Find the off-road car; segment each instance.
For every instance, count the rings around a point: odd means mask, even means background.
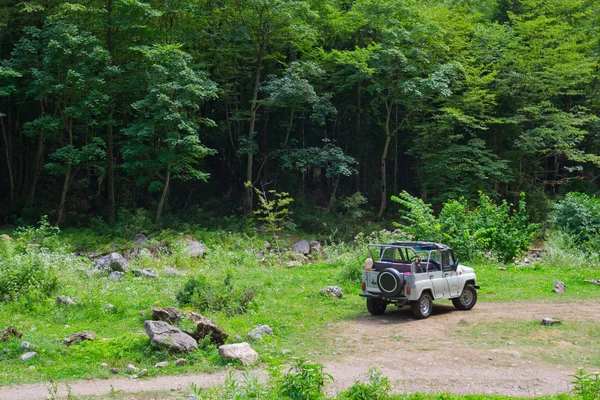
[[[380,315],[384,313],[388,304],[394,304],[399,307],[409,304],[415,317],[419,319],[429,318],[433,309],[432,300],[451,299],[455,307],[460,310],[470,310],[477,302],[477,291],[476,276],[473,269],[459,264],[454,256],[451,248],[443,244],[428,242],[398,242],[389,244],[372,244],[368,246],[371,257],[365,261],[362,279],[362,292],[359,296],[366,297],[367,310],[373,315]]]

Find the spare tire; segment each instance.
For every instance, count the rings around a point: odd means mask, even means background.
[[[380,272],[377,278],[377,283],[380,290],[385,296],[392,297],[397,296],[403,291],[405,283],[404,275],[395,269],[391,268],[387,268]]]

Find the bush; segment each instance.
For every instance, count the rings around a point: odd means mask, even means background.
[[[538,228],[538,224],[530,224],[525,209],[525,198],[522,194],[518,208],[514,208],[505,201],[500,204],[494,204],[488,196],[480,192],[480,196],[477,204],[474,208],[470,207],[465,199],[449,201],[445,203],[438,217],[434,216],[431,206],[403,191],[398,197],[393,196],[392,199],[404,206],[406,210],[401,211],[404,222],[396,225],[418,240],[424,240],[444,243],[451,246],[459,258],[471,259],[488,254],[496,257],[503,262],[508,262],[528,248]]]
[[[181,291],[177,293],[176,298],[180,305],[191,306],[200,311],[224,311],[229,314],[239,314],[243,313],[251,306],[255,293],[254,289],[250,288],[246,288],[238,289],[233,286],[231,273],[227,273],[222,285],[215,285],[210,283],[204,276],[200,275],[190,278],[185,284]]]
[[[34,295],[51,296],[58,288],[58,280],[55,265],[60,265],[62,260],[58,258],[63,256],[55,253],[51,253],[46,250],[32,249],[23,254],[16,253],[9,258],[0,255],[0,301],[13,301],[18,299],[23,296]]]
[[[279,389],[281,395],[285,398],[296,400],[316,400],[325,398],[323,391],[325,384],[329,381],[333,381],[332,376],[324,372],[322,365],[310,363],[299,359],[294,366],[281,379]]]
[[[573,393],[578,397],[584,400],[594,400],[600,398],[600,373],[597,372],[593,373],[587,373],[582,367],[572,376],[575,380],[572,382],[573,388]]]
[[[554,224],[556,228],[572,237],[575,242],[589,249],[600,250],[600,198],[595,197],[582,193],[572,192],[567,194],[563,200],[559,201],[554,205],[550,220]]]
[[[390,399],[390,395],[388,394],[391,390],[391,386],[388,378],[383,376],[380,370],[374,367],[369,370],[369,383],[364,383],[357,381],[345,391],[338,394],[337,399],[342,400],[385,400]]]

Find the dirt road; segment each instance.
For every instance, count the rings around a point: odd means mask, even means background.
[[[449,304],[436,305],[432,318],[419,321],[413,319],[408,308],[390,310],[380,317],[367,316],[330,326],[328,343],[324,345],[331,353],[325,363],[326,369],[336,380],[328,389],[333,392],[345,389],[358,379],[364,379],[371,367],[377,367],[389,378],[397,393],[410,393],[418,391],[433,392],[495,394],[530,397],[548,394],[565,393],[570,390],[571,374],[575,372],[573,365],[562,365],[545,361],[545,353],[551,351],[586,351],[558,336],[546,346],[532,346],[524,340],[489,345],[483,342],[473,347],[473,336],[466,340],[457,331],[467,332],[473,327],[512,321],[529,321],[533,324],[545,317],[560,318],[564,324],[582,322],[600,325],[600,302],[574,302],[564,303],[536,302],[496,303],[479,303],[470,312],[458,312]],[[113,390],[128,393],[144,391],[164,391],[186,389],[193,383],[199,386],[210,386],[222,383],[227,373],[221,372],[212,374],[161,377],[144,380],[117,379],[76,381],[69,383],[73,395],[104,395]],[[48,398],[48,384],[31,384],[0,388],[0,400],[27,400]],[[60,384],[60,393],[66,395],[64,384]],[[598,348],[599,343],[594,343],[592,348]]]

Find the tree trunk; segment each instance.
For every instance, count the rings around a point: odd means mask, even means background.
[[[381,159],[381,199],[380,208],[378,214],[378,218],[381,219],[387,205],[387,171],[386,173],[387,155],[389,150],[389,146],[391,139],[391,135],[386,135],[386,140],[382,154]]]
[[[33,174],[32,185],[31,190],[29,194],[29,201],[33,203],[37,186],[37,182],[39,177],[42,164],[43,158],[44,133],[42,131],[39,135],[37,145],[37,149],[34,168],[33,169]],[[40,107],[41,113],[40,117],[44,117],[45,113],[44,105],[43,101],[40,101]]]
[[[10,144],[7,136],[3,117],[0,117],[0,121],[2,126],[2,132],[5,143],[6,159],[9,178],[10,188],[10,192],[9,197],[11,204],[14,200],[14,193],[15,189],[13,172],[12,167],[12,161],[11,157]]]
[[[106,172],[107,186],[108,205],[107,214],[107,220],[110,224],[114,221],[115,215],[115,198],[114,175],[114,160],[113,137],[113,124],[112,126],[113,111],[112,106],[109,115],[109,122],[107,126],[107,137],[106,141],[107,145],[107,149],[106,153],[107,157],[107,168]]]
[[[71,177],[72,165],[70,162],[67,166],[67,170],[65,176],[65,178],[62,191],[61,198],[58,211],[58,215],[56,225],[58,226],[64,222],[64,212],[67,194]]]
[[[170,167],[168,167],[167,170],[165,180],[165,184],[163,189],[158,207],[156,218],[156,223],[157,221],[158,223],[162,216],[164,206],[168,191],[169,187],[171,171],[170,173]]]
[[[328,212],[332,211],[333,205],[336,199],[336,195],[339,185],[340,178],[338,177],[336,178],[334,178],[334,183],[332,192],[330,198],[329,203],[326,210]]]
[[[248,154],[246,173],[246,186],[244,194],[244,198],[243,207],[245,215],[251,215],[253,208],[253,191],[250,185],[252,183],[253,173],[253,148],[252,144],[258,106],[256,102],[258,97],[258,92],[260,81],[263,52],[262,45],[259,54],[255,76],[255,81],[251,105],[251,109],[248,136],[248,144],[247,156]]]
[[[106,172],[107,192],[108,201],[107,220],[110,224],[114,221],[115,215],[115,209],[116,205],[115,200],[114,173],[114,157],[113,134],[113,127],[112,122],[114,110],[114,106],[112,104],[108,115],[107,136],[106,140],[107,150],[107,168]],[[107,37],[106,42],[108,51],[112,62],[113,46],[112,10],[113,6],[113,0],[106,0],[107,22],[107,28],[106,33]]]

